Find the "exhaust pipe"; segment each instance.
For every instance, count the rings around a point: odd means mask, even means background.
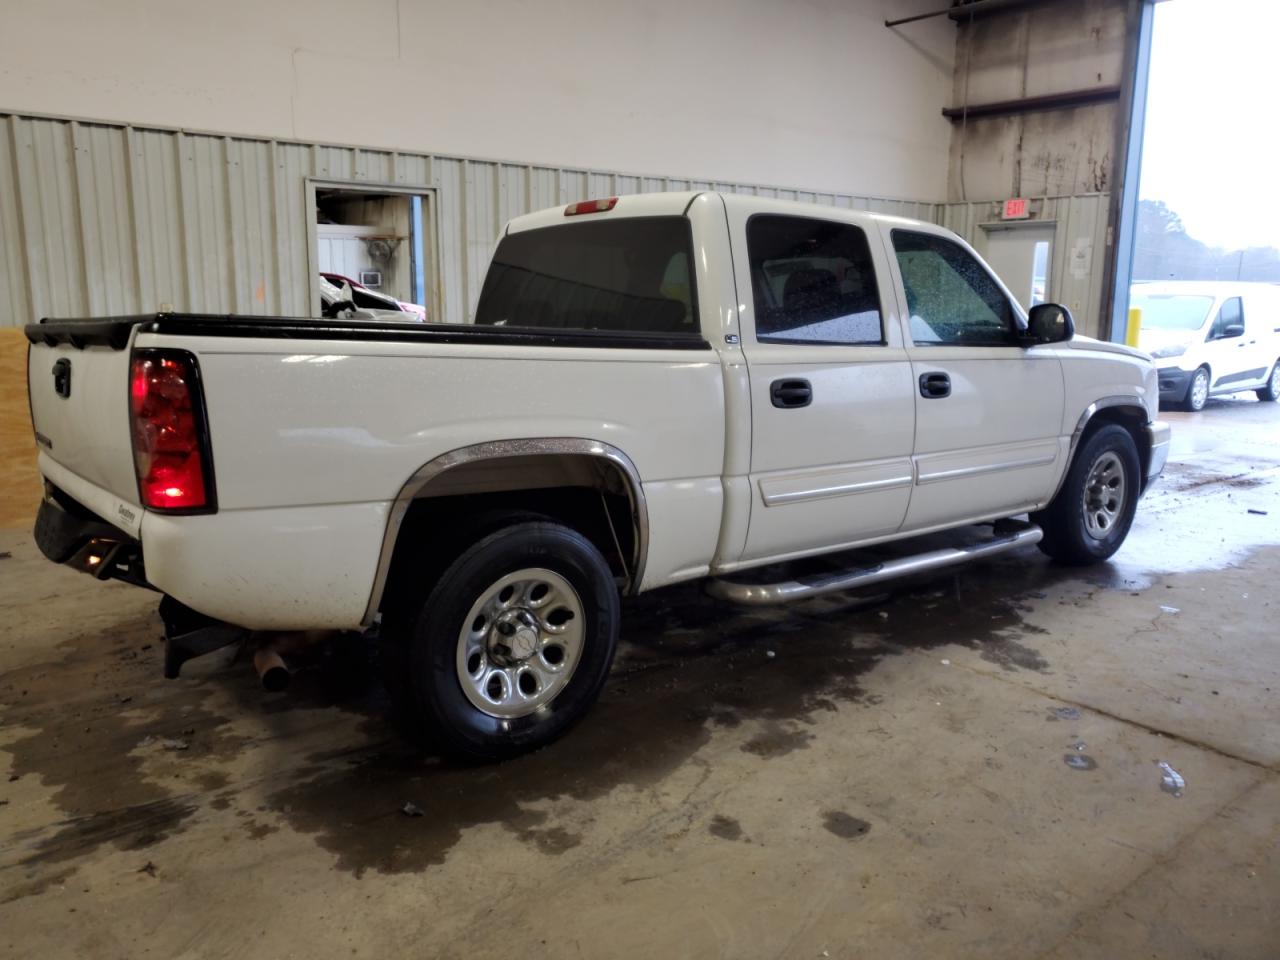
[[[279,692],[284,690],[288,687],[291,677],[291,672],[287,664],[277,651],[269,647],[261,647],[254,653],[254,664],[264,689],[270,692]]]

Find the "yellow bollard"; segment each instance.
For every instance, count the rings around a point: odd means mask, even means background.
[[[1139,342],[1139,334],[1141,326],[1141,318],[1142,312],[1140,308],[1131,308],[1128,313],[1128,320],[1125,344],[1137,349]]]

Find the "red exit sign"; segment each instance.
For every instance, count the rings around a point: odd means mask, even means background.
[[[1006,220],[1025,219],[1029,218],[1030,214],[1029,207],[1029,202],[1027,198],[1015,198],[1004,201],[1002,212],[1002,219]]]

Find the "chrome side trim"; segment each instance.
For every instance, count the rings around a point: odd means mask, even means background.
[[[369,602],[362,622],[365,627],[371,625],[381,601],[400,528],[409,507],[434,479],[451,469],[481,460],[542,455],[583,455],[603,458],[617,466],[625,476],[631,497],[635,530],[635,552],[627,585],[627,592],[636,594],[642,581],[648,549],[649,521],[640,475],[632,460],[618,448],[606,443],[584,438],[560,437],[490,441],[456,449],[439,456],[420,467],[404,484],[393,503],[384,536]]]
[[[766,494],[761,490],[762,501],[766,507],[837,497],[847,495],[908,486],[912,485],[912,476],[908,474],[903,476],[828,485],[807,490],[772,494]]]
[[[1002,553],[1040,541],[1044,535],[1040,527],[1029,523],[1020,523],[1013,532],[985,542],[959,548],[946,548],[891,560],[860,569],[768,584],[749,584],[720,579],[709,580],[705,589],[712,597],[750,606],[762,606],[809,598],[883,582],[889,580],[930,571]]]
[[[1051,464],[1058,458],[1056,453],[994,464],[990,464],[939,471],[931,473],[921,473],[916,482],[918,486],[940,481],[957,479]]]
[[[1143,417],[1147,416],[1146,408],[1140,397],[1133,395],[1114,395],[1099,399],[1085,408],[1079,419],[1071,437],[1065,466],[1053,491],[1045,503],[1050,503],[1059,493],[1073,462],[1074,456],[1084,431],[1092,417],[1101,409],[1118,406],[1132,406],[1143,412]]]

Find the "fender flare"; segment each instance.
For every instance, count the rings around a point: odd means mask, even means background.
[[[402,486],[394,501],[387,522],[369,601],[362,621],[366,627],[371,625],[381,603],[401,525],[411,505],[436,478],[453,468],[485,460],[529,456],[568,455],[596,457],[607,461],[619,469],[626,481],[632,504],[635,529],[635,555],[628,585],[628,592],[637,593],[642,582],[648,549],[649,527],[647,507],[640,475],[634,463],[623,451],[603,441],[574,437],[552,437],[487,441],[454,449],[438,456],[419,467]]]
[[[1085,432],[1089,425],[1101,410],[1120,407],[1131,408],[1141,413],[1144,423],[1150,422],[1150,417],[1142,398],[1135,395],[1115,395],[1104,397],[1090,404],[1081,414],[1071,437],[1065,467],[1051,496],[1045,504],[1052,502],[1059,494],[1074,461],[1074,457]],[[1145,458],[1149,453],[1145,454],[1139,448],[1139,454],[1145,465]]]

